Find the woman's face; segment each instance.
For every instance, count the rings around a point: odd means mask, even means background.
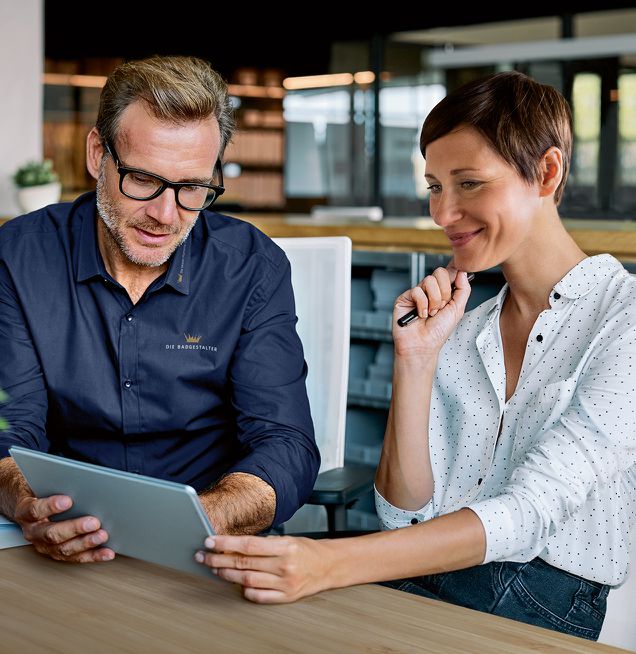
[[[533,231],[538,228],[536,217],[541,210],[542,204],[537,183],[529,184],[519,176],[515,169],[496,153],[482,135],[472,127],[461,126],[448,134],[430,143],[426,149],[426,176],[430,191],[430,213],[436,223],[444,229],[453,250],[454,265],[457,269],[467,271],[480,271],[508,261],[513,257],[531,253]]]

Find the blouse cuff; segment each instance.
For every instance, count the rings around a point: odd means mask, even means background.
[[[514,555],[518,554],[521,545],[517,540],[515,526],[511,512],[504,498],[496,497],[473,503],[467,506],[480,518],[486,534],[486,553],[482,564],[504,559],[513,559]]]
[[[376,511],[379,519],[380,525],[383,530],[395,529],[410,526],[425,521],[429,520],[434,517],[432,500],[417,511],[411,511],[399,508],[394,506],[385,499],[374,485]]]

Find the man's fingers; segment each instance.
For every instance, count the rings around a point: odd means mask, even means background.
[[[57,544],[56,551],[65,559],[71,559],[73,556],[94,548],[105,543],[108,539],[108,534],[103,530],[99,530],[95,532],[81,537],[71,539],[61,543]]]
[[[72,499],[64,495],[55,495],[50,497],[40,498],[27,498],[20,502],[16,508],[16,519],[20,522],[24,521],[33,522],[43,520],[67,510],[72,507]]]
[[[56,522],[44,521],[23,525],[23,531],[26,537],[32,541],[41,541],[50,544],[57,545],[86,534],[91,534],[100,529],[100,523],[98,519],[93,517],[83,517],[70,520]]]
[[[115,558],[115,552],[108,548],[96,548],[94,549],[86,550],[67,557],[59,556],[52,556],[53,559],[73,563],[93,563],[104,562],[112,560]]]

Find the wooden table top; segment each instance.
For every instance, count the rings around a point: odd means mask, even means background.
[[[208,580],[121,556],[106,564],[69,565],[55,562],[38,555],[30,546],[0,550],[0,652],[15,653],[59,652],[65,654],[115,652],[154,654],[182,652],[273,654],[297,652],[303,654],[345,653],[392,654],[408,653],[463,654],[523,654],[527,653],[592,654],[619,652],[623,650],[374,585],[361,586],[326,592],[290,605],[267,606],[252,604],[241,597],[238,587],[214,579]]]

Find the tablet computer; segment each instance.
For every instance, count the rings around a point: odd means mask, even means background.
[[[59,494],[68,495],[73,499],[73,506],[53,519],[60,520],[90,515],[98,518],[110,537],[105,545],[118,553],[211,578],[216,578],[207,567],[194,561],[195,552],[203,548],[205,538],[215,533],[194,489],[190,486],[81,462],[12,445],[9,451],[37,498]]]

